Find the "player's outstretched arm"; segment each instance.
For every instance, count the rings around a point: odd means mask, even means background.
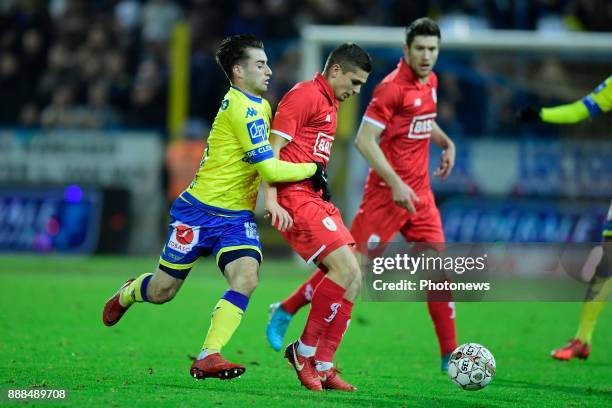
[[[443,149],[440,161],[440,166],[435,170],[434,175],[439,177],[444,181],[451,173],[455,163],[456,151],[454,142],[450,138],[439,126],[434,120],[431,136],[431,141]]]
[[[549,108],[524,107],[517,112],[517,120],[524,123],[529,122],[540,121],[553,124],[574,124],[582,121],[590,117],[594,117],[602,113],[612,110],[612,76],[605,80],[588,95],[580,100],[571,103]]]
[[[517,120],[522,123],[536,122],[540,121],[553,124],[575,124],[589,118],[589,111],[581,99],[575,102],[554,107],[546,108],[539,108],[528,106],[520,109],[517,114]]]
[[[363,120],[356,136],[355,144],[357,149],[376,172],[387,184],[391,188],[394,202],[399,206],[408,210],[413,213],[416,213],[414,203],[419,201],[418,197],[411,187],[406,184],[397,174],[389,163],[379,146],[377,140],[383,129],[365,120]]]
[[[313,176],[317,170],[316,164],[312,163],[294,163],[282,161],[272,157],[253,164],[258,172],[267,183],[292,182],[307,179]]]

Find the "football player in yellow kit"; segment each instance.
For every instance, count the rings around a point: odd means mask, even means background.
[[[578,330],[576,335],[569,343],[562,347],[552,351],[552,357],[559,360],[569,360],[576,357],[584,360],[590,355],[592,335],[599,316],[605,305],[607,297],[612,290],[612,237],[612,202],[607,215],[603,233],[604,249],[603,256],[590,283],[582,309]],[[517,117],[520,122],[531,122],[538,121],[555,124],[573,124],[612,110],[612,76],[610,76],[585,97],[575,102],[555,107],[543,108],[525,107],[518,112]]]
[[[251,295],[258,283],[258,272],[262,257],[258,231],[253,217],[258,190],[262,179],[270,183],[297,181],[311,178],[313,183],[321,186],[327,180],[322,167],[312,163],[290,163],[276,159],[268,141],[271,115],[270,104],[261,96],[267,89],[272,72],[268,65],[262,42],[250,35],[238,35],[223,40],[216,54],[216,60],[227,76],[231,85],[222,102],[212,127],[204,157],[191,185],[176,199],[170,211],[170,225],[156,271],[128,280],[104,306],[103,321],[108,327],[116,324],[131,305],[137,302],[164,303],[173,298],[199,257],[213,255],[219,268],[229,283],[229,287],[214,308],[209,329],[200,353],[190,370],[190,374],[197,379],[212,377],[229,380],[245,372],[244,366],[227,361],[221,357],[220,350],[228,342],[239,325]]]

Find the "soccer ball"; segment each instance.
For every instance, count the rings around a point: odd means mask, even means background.
[[[492,354],[488,349],[481,345],[476,343],[466,343],[456,348],[452,353],[449,361],[448,374],[453,382],[463,389],[472,391],[481,389],[487,386],[494,377],[496,369],[496,363]]]

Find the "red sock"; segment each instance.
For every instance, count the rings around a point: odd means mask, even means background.
[[[308,346],[316,347],[321,336],[337,315],[341,308],[344,295],[346,291],[343,287],[326,277],[322,280],[315,290],[312,299],[311,308],[306,325],[300,339],[302,343]]]
[[[343,298],[342,304],[336,316],[332,321],[323,335],[320,339],[315,356],[315,360],[326,362],[333,362],[333,358],[343,337],[343,336],[347,329],[351,319],[353,303]]]
[[[308,280],[303,283],[297,290],[281,303],[281,306],[283,310],[293,315],[302,307],[310,303],[315,289],[325,276],[324,272],[319,269],[317,269]]]
[[[450,301],[446,302],[436,301],[428,301],[428,310],[434,324],[436,334],[438,339],[441,355],[445,355],[452,352],[457,347],[455,321],[455,307],[454,302]],[[449,291],[448,295],[452,300],[452,295]]]

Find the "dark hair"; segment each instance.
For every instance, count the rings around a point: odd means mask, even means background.
[[[264,49],[263,42],[252,35],[235,35],[223,39],[215,55],[217,62],[224,72],[230,81],[232,81],[232,69],[234,65],[239,64],[245,59],[247,58],[246,49],[251,48]]]
[[[436,36],[441,39],[440,29],[437,23],[431,19],[426,17],[424,17],[415,20],[410,24],[406,30],[406,45],[410,46],[416,36]]]
[[[338,63],[344,72],[355,71],[356,67],[368,73],[372,71],[372,60],[369,54],[359,46],[353,43],[344,43],[335,48],[329,55],[325,65],[324,71],[333,65]]]

